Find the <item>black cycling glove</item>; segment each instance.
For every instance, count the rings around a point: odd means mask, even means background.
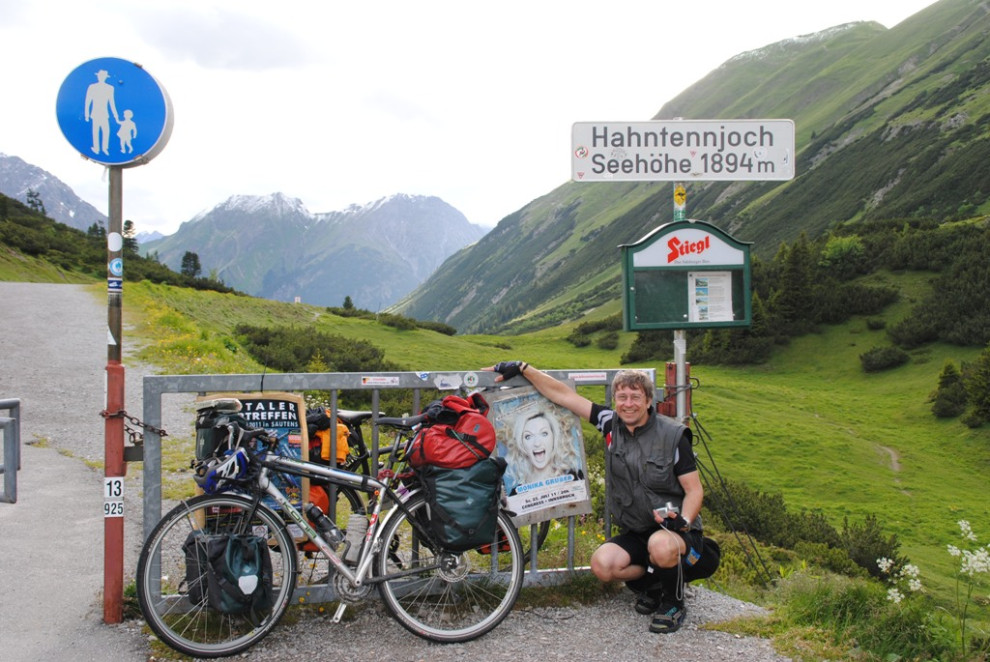
[[[691,524],[678,513],[676,516],[672,518],[668,517],[663,519],[661,523],[662,527],[672,531],[681,531],[689,528]]]
[[[493,366],[493,370],[498,373],[503,377],[503,380],[508,380],[520,375],[523,362],[519,361],[506,361],[504,362],[500,362]]]

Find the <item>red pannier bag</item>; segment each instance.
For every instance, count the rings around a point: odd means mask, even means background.
[[[407,457],[414,469],[429,466],[445,468],[467,468],[490,456],[495,449],[496,439],[494,427],[486,416],[489,406],[480,393],[474,393],[465,398],[451,394],[431,403],[424,410],[428,417],[427,421],[412,440],[407,451]]]

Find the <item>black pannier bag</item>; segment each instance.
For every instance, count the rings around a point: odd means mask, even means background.
[[[416,471],[427,500],[430,527],[442,542],[446,550],[460,552],[493,542],[500,503],[501,480],[506,468],[506,461],[500,457],[489,457],[465,468],[446,468],[431,466],[420,467]]]
[[[210,608],[223,613],[248,615],[255,623],[272,608],[273,600],[273,573],[267,542],[263,537],[244,534],[207,534],[201,531],[192,531],[183,546],[186,559],[186,575],[187,597],[193,605],[200,605],[205,598]]]

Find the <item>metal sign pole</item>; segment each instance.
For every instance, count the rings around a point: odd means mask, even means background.
[[[122,204],[122,167],[111,165],[109,191],[109,229],[107,237],[108,283],[108,332],[106,398],[105,441],[105,508],[123,503],[123,479],[126,469],[124,458],[124,418],[117,413],[124,411],[124,368],[121,362],[122,322],[122,290],[119,266],[122,260],[123,239]],[[121,512],[104,512],[104,622],[110,624],[122,622],[124,520]]]
[[[686,333],[683,329],[674,330],[674,354],[676,370],[676,416],[678,421],[686,424],[688,415],[686,408],[687,385],[686,368]]]
[[[682,329],[676,329],[674,333],[674,353],[676,372],[676,419],[684,424],[687,418],[686,405],[686,390],[687,386],[686,369],[686,332]],[[682,183],[675,182],[673,191],[674,221],[684,221],[686,217],[686,189]]]
[[[56,113],[60,129],[70,144],[84,157],[109,168],[109,226],[107,237],[108,343],[106,375],[104,512],[104,622],[117,623],[122,621],[123,581],[124,476],[126,469],[124,454],[124,369],[121,362],[123,263],[122,169],[145,164],[162,150],[169,140],[173,125],[172,104],[165,89],[139,64],[118,58],[100,58],[85,62],[71,72],[60,86],[56,102]]]

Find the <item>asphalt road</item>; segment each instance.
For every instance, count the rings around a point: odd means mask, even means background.
[[[21,400],[21,467],[17,474],[17,503],[0,503],[0,658],[10,662],[49,660],[147,660],[147,645],[137,623],[110,626],[103,624],[104,539],[103,494],[104,420],[99,414],[105,407],[105,370],[107,358],[107,308],[98,295],[81,286],[0,282],[0,398]],[[131,551],[137,543],[139,525],[125,525]],[[131,488],[130,502],[139,501],[139,495]],[[126,563],[137,564],[133,550]],[[133,476],[127,483],[137,485]]]

